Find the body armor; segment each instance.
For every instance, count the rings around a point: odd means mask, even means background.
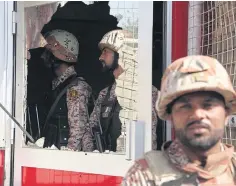
[[[63,146],[67,146],[69,134],[68,113],[66,97],[66,92],[60,99],[57,104],[53,112],[50,117],[51,118],[47,118],[45,125],[44,131],[45,135],[45,142],[44,147],[49,147],[53,145],[54,145],[59,149]],[[52,91],[51,98],[51,105],[52,105],[60,93],[60,92],[76,78],[76,75],[73,75],[66,80],[61,84],[54,90]]]
[[[119,113],[121,109],[121,106],[120,106],[118,101],[117,98],[113,100],[109,100],[110,91],[111,87],[109,87],[109,89],[108,93],[105,98],[105,99],[101,105],[101,114],[100,118],[101,124],[105,139],[105,150],[109,150],[115,152],[116,152],[117,144],[117,139],[121,134],[121,130],[122,124],[119,117]]]
[[[120,136],[121,132],[122,124],[119,117],[119,113],[122,108],[119,104],[119,103],[115,94],[115,89],[116,85],[115,83],[111,86],[107,87],[100,92],[99,95],[96,100],[93,97],[94,105],[94,109],[93,109],[89,119],[89,124],[92,128],[93,133],[95,142],[96,143],[95,145],[96,149],[100,152],[104,152],[105,150],[109,150],[114,152],[116,151],[117,143],[117,138]]]

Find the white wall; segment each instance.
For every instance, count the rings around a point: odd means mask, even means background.
[[[13,2],[0,1],[0,6],[0,38],[1,42],[0,49],[1,62],[0,63],[0,102],[11,114],[12,110],[12,88],[13,78],[12,80],[13,74],[13,47],[12,26],[12,14]],[[9,123],[9,119],[2,109],[0,109],[0,142],[0,148],[5,146],[5,130],[6,124],[10,124],[8,126],[8,128],[11,123]]]
[[[0,1],[0,41],[1,39],[0,52],[1,59],[0,66],[0,103],[12,114],[12,106],[13,102],[12,98],[13,94],[13,88],[12,90],[13,84],[13,42],[12,25],[12,21],[13,1]],[[5,148],[5,155],[4,175],[5,177],[4,181],[4,185],[10,185],[10,178],[11,156],[11,142],[13,131],[14,124],[1,108],[0,109],[0,148]]]

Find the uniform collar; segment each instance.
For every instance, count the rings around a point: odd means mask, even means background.
[[[54,90],[56,87],[62,83],[71,76],[74,75],[76,75],[77,74],[74,68],[74,66],[70,66],[70,68],[69,66],[63,74],[52,81],[52,89]]]
[[[183,145],[177,140],[176,140],[172,142],[165,143],[163,147],[166,146],[166,150],[163,149],[166,153],[172,163],[173,164],[179,169],[185,172],[197,172],[199,177],[205,179],[210,179],[222,174],[225,171],[232,165],[232,161],[234,153],[234,147],[231,145],[226,145],[222,143],[222,151],[208,156],[205,161],[206,162],[204,167],[201,166],[201,162],[197,160],[193,161],[191,161],[197,158],[194,158],[194,153],[189,151],[185,148],[183,148]]]

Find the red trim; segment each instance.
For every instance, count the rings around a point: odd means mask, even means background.
[[[188,44],[188,18],[189,2],[173,1],[172,4],[172,62],[177,59],[182,57],[187,56]],[[173,128],[172,129],[172,139],[176,138],[175,137],[175,134]]]
[[[5,150],[0,150],[0,185],[3,185],[4,181],[4,162],[5,154]]]
[[[22,170],[22,186],[86,186],[117,186],[121,184],[122,178],[122,177],[111,176],[95,174],[83,173],[67,171],[49,169],[35,168],[27,167],[23,167]]]
[[[172,61],[176,60],[177,59],[183,57],[187,55],[188,37],[188,13],[189,3],[187,2],[174,1],[173,3],[172,1]]]

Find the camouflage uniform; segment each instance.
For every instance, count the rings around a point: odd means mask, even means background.
[[[68,122],[70,129],[70,130],[67,148],[74,150],[93,151],[93,144],[92,137],[88,124],[88,117],[87,106],[89,98],[91,95],[92,90],[90,86],[84,81],[78,81],[78,82],[77,86],[70,87],[67,91],[67,98],[68,118]],[[56,78],[53,82],[53,89],[54,89],[68,78],[71,76],[76,74],[76,73],[73,66],[70,66],[60,77]]]
[[[194,172],[198,172],[197,180],[190,180],[191,182],[187,186],[193,186],[195,181],[195,185],[206,186],[213,185],[232,186],[236,184],[235,180],[233,178],[235,177],[236,157],[235,153],[233,153],[235,147],[228,145],[222,145],[224,153],[221,152],[211,155],[211,157],[207,159],[206,165],[204,168],[200,166],[201,162],[197,162],[191,163],[189,157],[191,152],[185,152],[180,144],[177,140],[172,142],[168,148],[162,150],[163,155],[158,151],[152,151],[145,154],[144,158],[137,160],[134,165],[130,168],[123,181],[121,186],[154,186],[152,185],[160,186],[165,182],[167,182],[183,176],[190,175]],[[173,166],[173,170],[169,170],[171,166]],[[168,185],[171,186],[175,184],[171,183]],[[179,168],[174,170],[174,167]],[[167,142],[165,145],[166,147],[166,144],[171,142]]]
[[[232,186],[236,184],[235,176],[236,166],[236,157],[233,146],[221,144],[221,151],[217,153],[209,155],[206,160],[204,168],[199,161],[192,162],[191,159],[197,159],[195,153],[188,150],[176,139],[174,142],[168,142],[163,146],[162,151],[152,151],[145,154],[143,159],[137,160],[126,175],[122,184],[124,186],[141,186],[163,185],[199,185],[203,186],[214,185],[223,185]],[[205,56],[190,56],[181,58],[172,63],[166,70],[162,79],[160,95],[157,106],[158,117],[164,120],[170,120],[170,114],[167,110],[168,105],[172,103],[177,98],[188,93],[200,91],[213,91],[222,95],[225,100],[225,104],[229,110],[229,114],[235,113],[236,109],[235,105],[236,95],[229,76],[227,72],[221,64],[216,59]],[[182,184],[184,180],[186,184]],[[174,181],[170,183],[171,180],[175,180]]]
[[[154,86],[152,86],[152,149],[155,150],[157,149],[157,139],[156,130],[158,122],[158,118],[155,106],[156,106],[156,104],[158,96],[158,89]]]
[[[92,127],[97,126],[100,120],[101,112],[101,105],[103,102],[108,92],[109,87],[107,87],[100,91],[100,92],[96,101],[95,100],[94,108],[90,116],[89,121],[89,126]],[[116,87],[116,81],[115,84],[114,82],[110,91],[110,93],[109,100],[112,101],[116,99],[116,95],[115,91]]]

